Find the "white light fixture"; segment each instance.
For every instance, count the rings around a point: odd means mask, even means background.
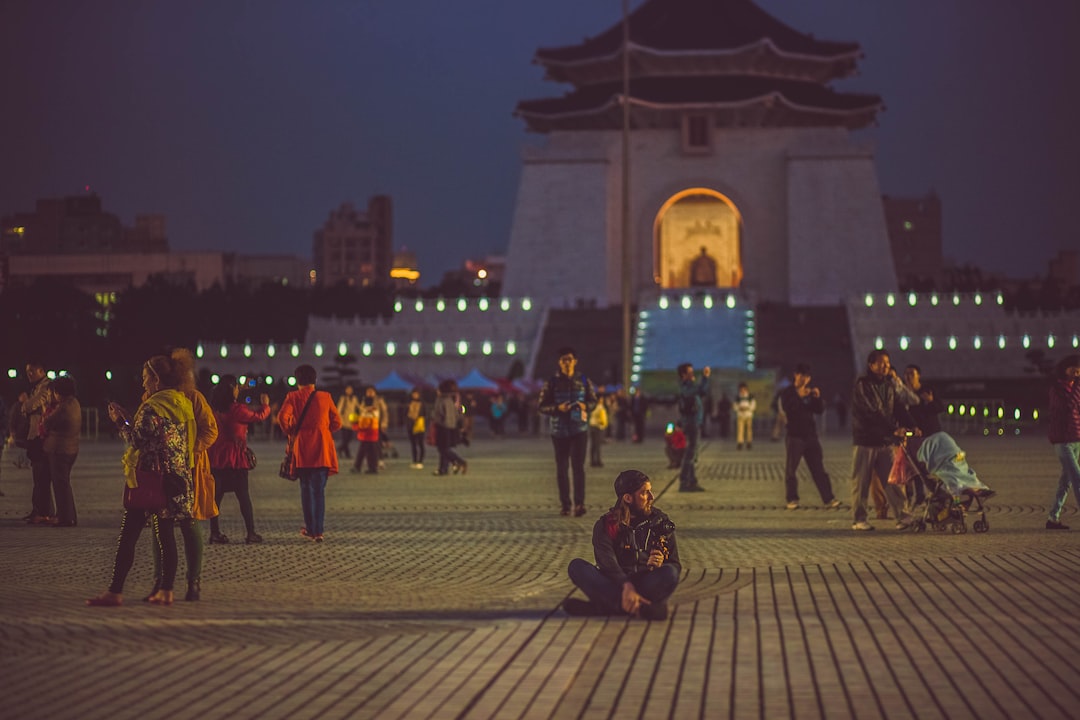
[[[219,349],[219,354],[221,358],[226,358],[228,355],[228,349],[226,344],[222,344]]]
[[[668,308],[669,304],[668,298],[665,296],[661,296],[658,301],[658,305],[661,310],[665,310]]]
[[[478,307],[480,311],[487,311],[489,307],[489,299],[485,297],[480,299],[478,302]]]
[[[396,352],[396,345],[393,341],[386,342],[385,349],[387,356],[394,356]]]
[[[293,343],[290,349],[290,353],[293,358],[298,357],[300,353],[300,348],[297,343]]]
[[[348,353],[348,344],[343,341],[339,343],[338,350],[338,355],[342,357],[346,356]]]
[[[418,298],[415,302],[414,307],[415,312],[422,312],[424,308],[424,304],[423,300]]]
[[[468,304],[465,298],[459,298],[457,302],[457,308],[459,312],[466,312]]]
[[[867,293],[864,298],[864,302],[866,307],[872,307],[874,304],[874,298],[872,294]]]
[[[443,355],[444,351],[444,345],[442,341],[435,341],[433,344],[433,353],[437,356]]]
[[[364,342],[361,347],[361,352],[366,358],[372,354],[373,350],[372,344],[369,342]]]
[[[418,356],[420,351],[420,344],[415,341],[410,343],[409,349],[411,356]]]
[[[528,298],[523,298],[521,302],[521,306],[522,310],[526,311],[530,311],[532,308],[532,301]]]
[[[515,355],[517,351],[516,343],[513,341],[508,341],[506,344],[506,353],[509,355]]]
[[[314,353],[316,357],[322,357],[324,352],[323,346],[321,342],[317,342],[314,347]]]
[[[457,344],[457,350],[459,355],[463,356],[467,355],[469,348],[468,342],[464,340],[460,340]]]
[[[492,351],[492,343],[485,340],[482,344],[482,354],[486,356],[491,355]]]
[[[691,298],[688,296],[683,296],[681,300],[681,305],[683,309],[688,310],[691,308],[692,302]]]
[[[273,358],[276,354],[276,349],[273,344],[269,344],[266,349],[267,357]]]

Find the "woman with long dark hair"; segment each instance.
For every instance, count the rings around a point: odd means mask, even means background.
[[[1068,530],[1068,526],[1060,522],[1060,515],[1071,486],[1075,500],[1080,501],[1080,355],[1070,355],[1060,360],[1055,369],[1055,375],[1050,388],[1048,402],[1048,437],[1063,469],[1045,526],[1047,530]]]
[[[213,390],[210,403],[218,426],[218,437],[208,452],[211,469],[216,484],[215,499],[219,511],[224,494],[230,492],[236,494],[246,531],[246,544],[260,543],[264,540],[255,530],[252,503],[249,488],[249,471],[252,467],[247,446],[248,425],[265,420],[271,413],[268,394],[261,394],[259,409],[255,410],[238,401],[240,388],[234,375],[225,375]],[[227,544],[230,539],[220,531],[219,515],[210,519],[210,544]]]
[[[143,367],[142,382],[145,392],[143,401],[133,416],[116,403],[109,403],[108,412],[122,438],[129,446],[123,457],[125,480],[129,487],[136,488],[138,470],[161,474],[165,493],[165,507],[158,511],[124,510],[111,582],[106,592],[85,601],[90,606],[121,606],[124,583],[134,560],[135,548],[142,530],[149,521],[160,549],[160,572],[157,589],[148,599],[152,604],[171,605],[173,601],[173,587],[177,566],[177,549],[173,529],[176,521],[191,518],[193,505],[192,467],[194,463],[193,440],[197,432],[191,401],[177,388],[182,379],[172,359],[162,354],[150,358]]]

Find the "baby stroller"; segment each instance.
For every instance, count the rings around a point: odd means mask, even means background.
[[[937,432],[925,438],[917,453],[917,460],[913,459],[905,446],[900,445],[908,461],[922,477],[928,491],[927,501],[921,517],[917,519],[913,527],[914,532],[925,532],[928,526],[940,532],[948,530],[955,534],[967,533],[966,519],[969,515],[975,518],[971,528],[977,533],[987,532],[989,528],[984,502],[996,493],[981,482],[966,461],[966,455],[951,436],[944,432]]]

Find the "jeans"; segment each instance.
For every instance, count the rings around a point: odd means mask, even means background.
[[[556,476],[561,506],[565,509],[571,509],[570,480],[569,475],[571,470],[573,477],[573,505],[584,505],[585,495],[585,472],[584,465],[588,442],[588,435],[586,431],[572,435],[557,437],[553,435],[552,440],[554,448],[556,469]]]
[[[799,502],[798,481],[796,472],[800,462],[804,459],[819,493],[823,504],[828,504],[834,499],[830,478],[823,465],[823,455],[820,443],[816,436],[805,438],[793,437],[789,435],[786,439],[786,463],[785,470],[786,498],[787,502]]]
[[[1054,443],[1053,447],[1062,466],[1062,470],[1054,500],[1050,508],[1049,517],[1051,521],[1057,522],[1066,500],[1071,485],[1076,500],[1080,503],[1080,441],[1065,443]]]
[[[323,535],[324,531],[325,505],[325,490],[328,478],[328,467],[302,468],[298,469],[304,525],[308,535],[312,537]]]
[[[696,474],[696,465],[698,450],[699,429],[695,423],[686,423],[683,428],[686,439],[686,446],[681,459],[680,478],[680,490],[693,488],[698,486],[698,480]]]
[[[877,475],[883,486],[886,501],[892,508],[898,521],[904,516],[904,493],[895,485],[888,484],[887,480],[893,463],[894,451],[892,447],[887,445],[878,447],[864,446],[855,446],[853,450],[852,493],[853,518],[855,523],[867,521],[867,502],[872,476]]]
[[[571,561],[568,567],[568,574],[572,582],[588,597],[591,602],[610,614],[622,614],[622,585],[602,574],[596,566],[582,559],[578,558]],[[663,602],[674,592],[679,580],[679,571],[672,565],[664,565],[653,570],[635,573],[628,578],[639,594],[653,603]]]

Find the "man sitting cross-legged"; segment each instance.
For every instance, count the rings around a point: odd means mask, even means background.
[[[619,501],[595,523],[593,530],[594,565],[581,558],[572,560],[568,568],[569,579],[590,599],[567,598],[562,605],[569,615],[604,615],[627,614],[649,620],[664,620],[667,616],[667,601],[677,586],[681,570],[673,523],[663,512],[653,506],[650,478],[638,470],[625,470],[615,479],[614,488]]]

